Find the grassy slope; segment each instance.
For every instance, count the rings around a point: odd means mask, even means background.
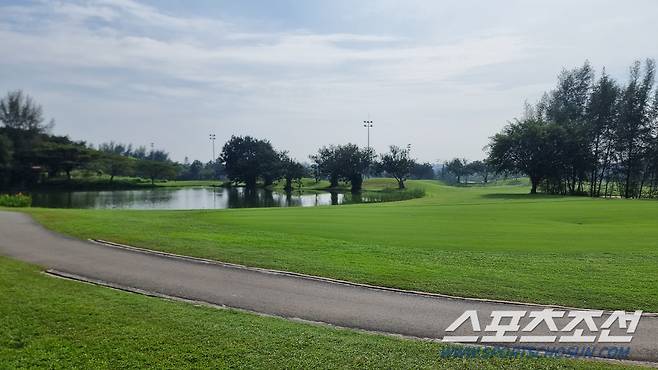
[[[652,201],[612,200],[525,195],[527,186],[507,186],[460,188],[444,186],[428,180],[411,184],[426,187],[427,197],[403,202],[332,207],[273,209],[237,209],[214,211],[53,210],[33,209],[28,211],[49,228],[82,238],[100,238],[144,247],[250,265],[294,271],[380,285],[466,296],[516,300],[584,307],[634,309],[658,312],[658,282],[655,277],[658,260],[658,203]],[[368,186],[383,187],[387,182],[375,179]]]
[[[442,368],[591,369],[612,368],[608,363],[539,359],[441,359],[439,355],[442,346],[435,343],[406,340],[296,323],[274,318],[266,318],[239,312],[201,307],[125,293],[95,286],[48,277],[38,272],[37,268],[0,257],[0,368],[142,368],[146,367],[161,368],[205,367],[220,368],[374,368]]]

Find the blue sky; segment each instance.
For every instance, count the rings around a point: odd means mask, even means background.
[[[532,102],[553,85],[561,67],[575,67],[588,58],[599,71],[602,66],[623,81],[634,58],[658,57],[658,1],[403,1],[161,1],[103,0],[95,1],[0,1],[0,92],[22,88],[43,104],[46,115],[56,119],[55,132],[94,143],[112,140],[168,149],[177,161],[186,157],[210,160],[209,132],[216,133],[219,146],[232,134],[247,134],[271,139],[274,145],[303,161],[321,145],[353,142],[365,146],[366,133],[360,122],[369,116],[375,123],[371,135],[373,147],[382,152],[391,144],[412,144],[413,154],[422,161],[444,160],[454,157],[481,158],[489,137],[522,112],[524,100]]]

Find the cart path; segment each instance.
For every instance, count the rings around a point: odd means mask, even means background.
[[[485,331],[492,311],[509,310],[537,311],[548,307],[532,305],[465,299],[348,284],[324,279],[239,266],[178,257],[127,248],[114,247],[70,238],[47,230],[26,214],[0,211],[0,254],[62,272],[114,285],[161,295],[231,307],[265,314],[331,324],[337,326],[423,338],[441,339],[445,335],[494,335]],[[658,315],[647,315],[642,317],[630,343],[575,344],[558,342],[546,344],[510,342],[506,346],[534,346],[542,348],[571,347],[630,347],[629,360],[658,362]],[[469,321],[451,334],[444,330],[467,310],[477,310],[482,332],[472,333]],[[530,332],[519,332],[518,335],[551,335],[545,324]],[[627,335],[615,321],[611,335]],[[563,328],[571,319],[565,318],[554,320],[559,328]],[[600,334],[601,325],[609,313],[605,312],[597,322]],[[527,315],[521,322],[522,328],[531,320]],[[607,353],[594,353],[605,358]]]

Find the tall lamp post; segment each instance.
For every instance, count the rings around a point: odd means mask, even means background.
[[[210,161],[212,168],[212,175],[211,175],[213,179],[216,171],[215,164],[216,159],[215,156],[215,145],[216,135],[211,133],[210,135],[209,133],[209,140],[211,141],[212,145],[212,154],[211,163]]]
[[[371,120],[364,120],[363,123],[363,127],[366,127],[367,129],[367,146],[369,152],[370,150],[370,138],[369,131],[372,126],[373,128],[373,121]]]
[[[373,121],[369,119],[363,121],[363,126],[367,128],[367,152],[369,156],[370,154],[370,136],[369,132],[371,127],[373,127]],[[370,167],[368,164],[368,168],[366,170],[366,177],[369,177],[370,171]]]
[[[212,163],[216,160],[215,155],[215,145],[216,135],[214,134],[209,134],[209,139],[212,143],[212,154],[211,163]]]

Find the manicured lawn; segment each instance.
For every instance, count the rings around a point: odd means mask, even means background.
[[[221,310],[147,297],[50,277],[40,273],[36,267],[0,257],[0,368],[222,368],[436,368],[445,369],[466,368],[489,369],[588,369],[623,368],[602,362],[528,358],[524,359],[444,359],[440,357],[442,346],[436,343],[400,339],[320,326],[315,326],[227,310]]]
[[[98,238],[149,248],[255,266],[293,271],[373,284],[463,296],[514,300],[595,308],[658,311],[658,201],[588,199],[579,197],[528,196],[528,187],[511,185],[461,188],[445,186],[431,181],[416,181],[409,186],[425,187],[427,197],[401,202],[308,208],[235,209],[211,211],[162,211],[29,209],[29,213],[49,228],[81,238]],[[368,187],[380,188],[394,183],[387,180],[374,179],[367,183]]]

